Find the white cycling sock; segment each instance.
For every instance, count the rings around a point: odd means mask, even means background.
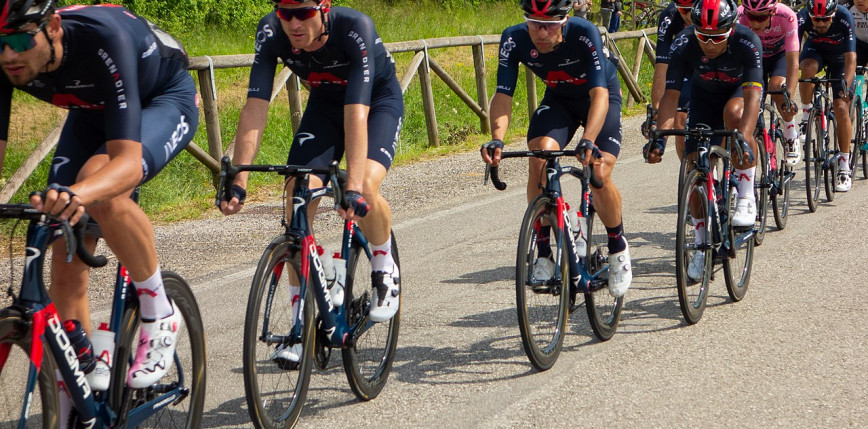
[[[133,282],[138,296],[140,307],[140,316],[143,320],[147,320],[151,321],[158,320],[173,314],[173,309],[165,290],[159,265],[156,271],[149,279],[139,282],[134,280]]]
[[[391,273],[395,270],[395,265],[391,250],[391,236],[389,236],[384,244],[378,245],[371,244],[372,256],[371,263],[373,271],[378,271]]]
[[[697,218],[691,216],[692,223],[695,229],[695,245],[702,245],[705,241],[706,230],[704,224],[706,220]]]
[[[293,324],[296,319],[298,315],[300,307],[300,286],[289,284],[289,293],[291,298],[292,308],[292,318]]]
[[[839,172],[842,173],[850,173],[850,168],[849,163],[850,157],[850,153],[841,153],[841,157],[839,159]]]
[[[784,121],[783,129],[783,135],[786,140],[790,140],[794,139],[798,137],[798,129],[796,124],[795,117],[790,121]]]
[[[738,198],[746,198],[752,201],[755,201],[754,186],[754,180],[756,167],[752,167],[747,169],[735,169],[735,173],[738,180]]]
[[[809,114],[813,107],[813,103],[809,103],[807,104],[803,104],[802,107],[802,114],[801,121],[807,121]]]
[[[55,370],[59,407],[59,428],[67,428],[69,425],[69,419],[71,411],[75,408],[71,397],[64,383],[61,372],[59,370]]]

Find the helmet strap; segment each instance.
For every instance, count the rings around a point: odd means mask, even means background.
[[[48,42],[50,53],[50,57],[49,61],[45,64],[44,69],[45,72],[48,72],[48,67],[56,62],[57,58],[55,48],[53,43],[53,39],[49,35],[47,28],[47,24],[42,30]]]
[[[329,28],[326,20],[325,13],[321,8],[320,11],[321,19],[323,31],[313,40],[319,41],[324,37],[328,36],[329,34]]]

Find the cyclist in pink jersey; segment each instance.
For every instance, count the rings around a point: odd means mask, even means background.
[[[786,158],[789,165],[796,165],[801,159],[801,146],[798,142],[799,129],[795,122],[797,107],[794,101],[799,75],[799,54],[798,23],[796,15],[789,7],[774,0],[744,0],[738,10],[740,23],[750,27],[760,38],[763,48],[763,73],[764,83],[767,90],[776,91],[781,89],[782,84],[786,83],[791,102],[784,106],[784,95],[773,95],[772,97],[784,122],[783,130],[787,148]]]

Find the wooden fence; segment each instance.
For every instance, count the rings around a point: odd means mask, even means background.
[[[400,83],[403,92],[407,91],[414,78],[418,73],[429,146],[436,146],[440,143],[431,77],[433,71],[467,106],[479,119],[481,133],[490,133],[489,114],[489,99],[485,79],[487,66],[484,56],[484,46],[499,45],[500,35],[483,35],[440,38],[390,43],[384,44],[391,53],[416,52],[403,73]],[[191,142],[185,149],[215,174],[219,171],[219,160],[223,155],[232,153],[233,143],[224,149],[221,134],[214,73],[215,69],[250,67],[253,62],[253,54],[240,55],[202,56],[191,58],[190,70],[197,72],[208,145],[208,151]],[[626,99],[627,106],[646,101],[637,81],[643,53],[654,64],[654,42],[647,36],[656,34],[656,28],[608,34],[601,27],[605,45],[619,57],[618,72],[626,85],[628,93]],[[471,95],[456,82],[444,68],[428,54],[431,49],[471,47],[475,72],[475,97]],[[0,203],[8,202],[24,181],[55,145],[62,125],[62,121],[25,161],[0,192]],[[283,88],[287,88],[293,130],[297,130],[303,110],[301,93],[302,83],[287,67],[276,76],[271,100],[275,98]],[[631,67],[621,53],[615,41],[637,39],[639,45]],[[528,112],[532,113],[537,108],[536,77],[526,69]]]

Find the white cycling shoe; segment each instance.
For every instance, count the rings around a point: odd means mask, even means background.
[[[842,173],[838,175],[836,186],[835,188],[836,192],[847,192],[851,189],[852,185],[852,181],[849,173]]]
[[[532,275],[534,280],[540,282],[546,282],[554,277],[555,264],[550,258],[546,257],[542,257],[536,259],[533,266],[533,273]]]
[[[626,293],[630,286],[632,281],[632,271],[630,254],[629,249],[629,244],[623,251],[614,254],[610,254],[608,258],[609,264],[609,273],[608,286],[610,294],[616,298],[622,297]]]
[[[788,165],[794,166],[801,162],[803,158],[802,146],[804,143],[804,137],[794,139],[786,141],[787,148],[786,155],[786,160]]]
[[[151,322],[141,322],[138,345],[134,361],[130,368],[127,378],[127,385],[132,388],[140,389],[153,385],[165,375],[173,364],[174,354],[176,346],[177,335],[181,328],[183,318],[176,304],[172,301],[173,314],[164,318]]]
[[[372,322],[384,322],[389,320],[398,312],[400,303],[400,280],[398,267],[394,264],[392,272],[376,271],[371,274],[372,278],[372,286],[373,292],[371,298],[371,308],[369,312],[369,317]]]
[[[698,282],[702,279],[704,270],[705,256],[703,251],[696,251],[690,261],[688,267],[687,271],[687,275],[693,282]]]
[[[755,224],[757,212],[755,201],[744,198],[738,198],[736,205],[736,209],[732,221],[732,225],[736,227],[749,227]]]

